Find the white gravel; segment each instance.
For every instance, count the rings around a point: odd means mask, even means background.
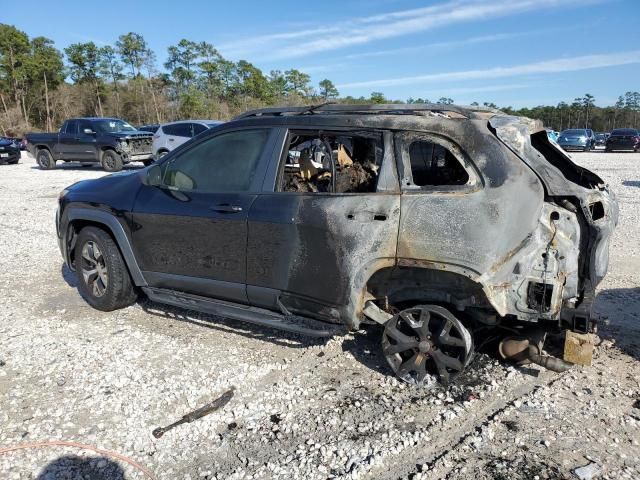
[[[74,441],[126,455],[162,479],[323,478],[402,479],[578,478],[574,470],[595,463],[601,479],[640,478],[640,288],[640,206],[640,154],[574,153],[576,161],[596,171],[612,185],[621,203],[621,221],[612,243],[610,272],[600,288],[595,309],[601,318],[600,337],[593,366],[558,374],[538,369],[519,369],[480,355],[463,384],[431,391],[417,390],[394,380],[380,354],[376,330],[319,343],[296,336],[145,302],[117,312],[103,313],[89,308],[77,294],[74,275],[63,268],[55,237],[54,214],[59,190],[75,181],[105,175],[98,169],[67,165],[52,171],[40,171],[26,154],[20,164],[0,168],[0,449],[51,440]],[[51,446],[0,453],[0,477],[10,479],[86,478],[127,479],[144,478],[141,472],[127,463],[74,447]],[[151,431],[216,398],[232,385],[237,394],[225,408],[195,422],[177,427],[156,440]]]

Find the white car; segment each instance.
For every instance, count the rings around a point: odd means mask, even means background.
[[[212,120],[184,120],[163,124],[158,128],[153,137],[153,152],[156,159],[160,158],[187,141],[191,138],[207,130],[223,123],[222,121]]]

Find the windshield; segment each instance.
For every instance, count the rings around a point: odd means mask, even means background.
[[[581,129],[570,129],[562,132],[562,135],[585,135],[586,133],[586,131]]]
[[[96,120],[92,122],[96,130],[105,133],[121,132],[125,132],[136,131],[134,127],[124,121],[116,119],[105,119],[103,120]]]

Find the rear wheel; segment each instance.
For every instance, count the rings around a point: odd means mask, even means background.
[[[116,172],[122,170],[123,164],[121,156],[112,150],[106,150],[102,156],[102,166],[105,171],[110,172]]]
[[[80,293],[91,306],[102,311],[110,311],[128,306],[137,299],[137,293],[134,287],[125,263],[115,242],[107,232],[95,227],[85,227],[79,234],[75,249],[75,264]]]
[[[473,342],[470,332],[445,308],[434,305],[419,305],[400,312],[386,323],[382,339],[383,352],[389,364],[397,376],[404,381],[419,386],[434,386],[439,378],[441,383],[446,384],[462,371],[470,362],[474,354]]]
[[[44,170],[53,169],[55,168],[56,164],[49,150],[43,148],[37,151],[36,157],[36,161],[39,167]]]

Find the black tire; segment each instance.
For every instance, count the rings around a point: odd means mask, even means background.
[[[116,172],[122,170],[123,164],[121,156],[112,150],[107,150],[103,152],[102,159],[102,167],[105,171],[110,172]]]
[[[10,164],[14,164],[14,165],[19,163],[20,159],[20,157],[18,157],[18,158],[7,163]]]
[[[79,291],[82,296],[93,308],[103,311],[111,311],[131,305],[137,298],[137,292],[133,284],[126,265],[118,248],[111,236],[105,231],[96,227],[85,227],[79,234],[75,249],[75,264]]]
[[[48,149],[42,148],[36,152],[36,160],[39,167],[44,170],[48,170],[56,168],[56,163]]]

